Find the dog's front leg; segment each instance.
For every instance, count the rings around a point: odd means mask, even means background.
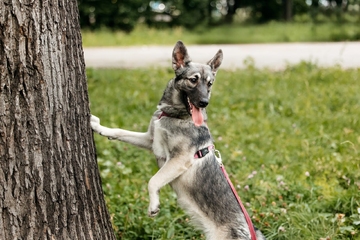
[[[139,147],[145,148],[149,150],[151,150],[152,146],[152,138],[150,132],[148,131],[144,133],[130,131],[116,128],[110,128],[100,125],[100,120],[97,116],[91,115],[91,126],[93,130],[101,135],[109,138],[110,139],[117,139],[117,140],[129,143]]]
[[[159,208],[160,204],[159,197],[159,192],[162,187],[171,182],[175,179],[181,175],[192,165],[191,160],[190,156],[187,158],[173,158],[165,162],[161,169],[150,179],[148,186],[149,195],[150,201],[148,211],[148,216],[153,217],[157,215],[160,209]]]

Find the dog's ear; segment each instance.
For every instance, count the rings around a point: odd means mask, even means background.
[[[185,67],[191,60],[187,52],[187,50],[185,46],[182,41],[178,41],[175,46],[173,52],[172,59],[173,69],[176,71],[181,68]]]
[[[213,58],[209,61],[208,62],[207,64],[211,67],[213,74],[216,75],[216,73],[222,62],[223,58],[223,53],[221,49],[219,49],[219,50]]]

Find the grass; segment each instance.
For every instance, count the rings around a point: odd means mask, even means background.
[[[229,44],[252,43],[289,42],[313,42],[336,41],[349,41],[360,40],[360,29],[358,23],[350,23],[342,24],[329,22],[316,24],[312,23],[287,23],[271,22],[271,23],[259,25],[244,25],[237,24],[215,27],[207,29],[202,28],[194,31],[189,31],[180,27],[171,29],[166,29],[160,30],[146,27],[142,25],[137,26],[134,31],[128,34],[120,31],[112,31],[105,29],[94,31],[82,30],[83,43],[85,47],[104,46],[119,46],[142,45],[171,45],[175,42],[180,39],[190,44]]]
[[[231,71],[220,70],[214,85],[211,102],[208,108],[209,126],[218,148],[222,154],[224,163],[231,178],[257,227],[261,229],[268,239],[290,239],[294,240],[313,239],[360,239],[360,97],[360,69],[343,70],[339,67],[321,68],[309,63],[302,63],[279,72],[255,68],[250,64],[245,70]],[[104,191],[116,234],[119,239],[204,239],[204,237],[190,225],[188,217],[176,204],[176,196],[167,185],[161,192],[161,209],[159,215],[153,219],[147,217],[147,207],[148,203],[147,182],[157,170],[155,159],[150,152],[116,141],[110,141],[96,134],[95,138]],[[102,118],[102,124],[111,127],[120,127],[136,131],[146,131],[148,123],[166,83],[173,75],[171,69],[128,69],[87,69],[92,114]]]

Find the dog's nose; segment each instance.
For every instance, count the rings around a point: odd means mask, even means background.
[[[208,104],[209,103],[208,100],[204,99],[199,102],[199,107],[201,108],[205,108]]]

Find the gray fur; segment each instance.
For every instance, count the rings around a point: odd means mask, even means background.
[[[195,159],[194,154],[199,150],[214,144],[206,124],[206,112],[205,108],[209,102],[212,84],[215,80],[216,73],[222,61],[223,55],[221,50],[206,64],[192,63],[184,44],[179,40],[174,48],[172,61],[175,77],[169,81],[150,123],[147,132],[140,133],[119,129],[108,128],[100,125],[100,120],[94,116],[90,117],[93,130],[106,137],[130,143],[137,146],[151,150],[156,155],[159,170],[150,180],[148,186],[150,200],[148,214],[152,217],[158,214],[160,209],[159,190],[165,185],[169,183],[177,195],[179,204],[192,218],[194,225],[203,230],[208,240],[237,239],[250,239],[250,232],[243,213],[225,178],[215,157],[214,152],[210,151],[205,157]],[[191,115],[194,107],[200,109],[205,121],[199,126],[195,125]],[[265,239],[261,232],[257,231],[257,239]],[[162,112],[167,114],[159,119]]]

